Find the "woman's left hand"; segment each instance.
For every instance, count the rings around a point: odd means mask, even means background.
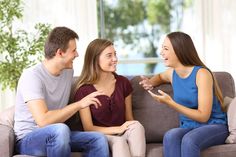
[[[155,94],[149,90],[148,92],[150,93],[150,94],[156,101],[167,104],[170,104],[173,100],[169,95],[161,90],[158,90],[158,93],[160,94]]]

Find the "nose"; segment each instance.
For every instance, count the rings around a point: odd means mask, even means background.
[[[75,57],[78,57],[79,55],[77,51],[75,51]]]
[[[116,62],[117,60],[118,62],[118,60],[117,56],[113,56],[112,60]]]
[[[160,54],[162,57],[164,54],[163,49],[161,49]]]

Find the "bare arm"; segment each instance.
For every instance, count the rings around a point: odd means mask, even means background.
[[[39,127],[41,127],[45,126],[49,124],[64,122],[79,110],[88,106],[92,104],[96,106],[97,108],[100,104],[101,105],[98,99],[94,97],[104,94],[101,92],[94,92],[85,97],[81,100],[79,101],[66,106],[64,108],[55,110],[48,110],[47,106],[44,100],[43,99],[31,100],[27,102],[27,104],[29,107],[30,112],[31,112],[34,119]]]
[[[190,118],[199,122],[207,122],[210,116],[212,110],[213,90],[213,80],[211,75],[209,71],[205,69],[200,69],[197,74],[196,83],[197,83],[198,91],[198,109],[191,109],[175,102],[169,95],[160,90],[159,91],[160,95],[158,95],[154,94],[149,91],[149,92],[152,96],[152,97],[158,101],[162,102],[173,108],[177,111],[181,113]]]
[[[159,74],[154,75],[154,76],[149,79],[147,77],[141,76],[141,80],[142,79],[139,83],[141,85],[142,85],[145,90],[149,90],[153,89],[153,87],[157,86],[163,83],[171,82],[172,80],[172,74],[173,70],[174,69],[170,68],[165,71]]]
[[[131,94],[125,98],[125,113],[126,121],[130,121],[134,120],[132,109],[132,98],[131,100],[132,96]]]

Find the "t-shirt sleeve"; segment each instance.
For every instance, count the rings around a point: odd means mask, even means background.
[[[43,89],[43,85],[41,80],[31,71],[25,71],[22,75],[19,81],[18,89],[22,95],[23,99],[25,103],[31,100],[42,99],[46,99],[44,98]]]
[[[126,97],[131,94],[133,90],[132,86],[130,82],[126,77],[122,76],[120,76],[120,81],[122,85],[124,96],[125,97]]]

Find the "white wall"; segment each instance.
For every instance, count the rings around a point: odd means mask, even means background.
[[[236,65],[235,59],[236,59],[235,47],[236,45],[236,8],[236,0],[194,0],[194,7],[192,11],[192,16],[186,18],[185,23],[184,29],[192,36],[196,46],[201,58],[208,67],[213,71],[226,71],[232,74],[232,75],[236,81],[236,68],[234,68]]]

